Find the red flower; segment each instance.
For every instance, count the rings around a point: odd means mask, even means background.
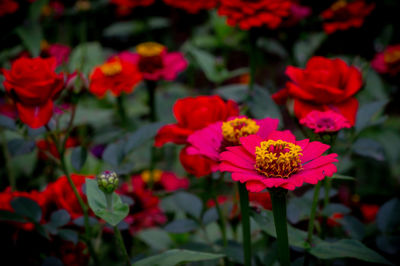
[[[201,10],[207,10],[215,8],[218,3],[218,0],[204,0],[200,1],[184,0],[163,0],[165,3],[169,5],[174,7],[183,9],[190,13],[197,13]]]
[[[75,245],[74,243],[69,241],[64,241],[61,245],[58,250],[57,255],[60,258],[64,265],[73,266],[81,266],[88,265],[90,257],[88,252],[87,251],[87,246],[83,242],[79,242]]]
[[[379,205],[373,204],[362,204],[360,208],[362,214],[365,222],[370,223],[374,221],[379,210]]]
[[[121,195],[127,196],[133,200],[133,206],[130,206],[129,215],[123,220],[130,225],[130,232],[133,234],[143,229],[157,226],[163,224],[168,220],[162,211],[159,206],[159,198],[153,195],[152,191],[145,188],[145,183],[139,178],[132,177],[130,181],[122,184],[120,188],[116,192]]]
[[[253,192],[249,192],[248,195],[249,195],[249,199],[250,205],[257,207],[261,207],[264,209],[268,210],[272,210],[272,204],[269,192],[261,192],[255,193]]]
[[[0,0],[0,17],[1,17],[7,14],[11,14],[18,10],[19,6],[20,5],[16,2],[12,0]]]
[[[45,191],[43,192],[48,203],[51,204],[55,204],[58,209],[63,209],[67,210],[73,220],[83,215],[81,207],[66,177],[67,176],[62,176],[52,183],[49,183]],[[82,190],[82,186],[85,182],[85,178],[94,178],[94,176],[88,176],[75,174],[71,174],[71,178],[83,200],[87,203],[87,199]]]
[[[43,160],[47,160],[48,158],[46,152],[48,152],[56,158],[60,158],[58,151],[56,146],[52,140],[42,139],[36,142],[36,144],[39,150],[38,157]],[[65,148],[69,148],[74,147],[79,145],[79,143],[77,139],[71,137],[67,139],[66,143]]]
[[[327,34],[331,34],[339,30],[346,30],[352,27],[356,27],[357,28],[361,27],[364,22],[365,17],[370,14],[375,7],[375,3],[366,4],[364,0],[357,0],[348,3],[346,0],[338,0],[328,9],[322,12],[321,16],[325,21],[323,25],[324,30]]]
[[[400,71],[400,44],[389,46],[382,52],[377,54],[374,58],[371,63],[371,66],[378,72],[384,74],[389,74],[393,76],[397,75]]]
[[[41,54],[45,56],[54,57],[56,58],[57,66],[59,66],[67,62],[68,61],[71,50],[71,48],[69,46],[61,44],[52,44],[50,45],[46,45],[42,51]]]
[[[153,170],[152,172],[149,170],[145,170],[139,175],[132,176],[134,178],[138,178],[145,184],[146,188],[150,182],[153,182],[152,190],[164,190],[168,192],[172,192],[181,189],[185,189],[189,187],[189,180],[186,178],[182,178],[178,177],[175,173],[171,172],[164,171],[158,170]]]
[[[292,4],[290,0],[251,0],[253,1],[245,0],[221,0],[218,10],[218,14],[221,16],[227,16],[227,25],[234,26],[238,25],[242,30],[247,30],[253,27],[260,27],[265,25],[271,29],[275,29],[282,24],[284,18],[288,17],[291,11],[291,6]]]
[[[38,128],[48,123],[53,113],[53,99],[59,94],[63,87],[64,83],[63,75],[55,73],[56,63],[56,59],[52,58],[44,59],[39,57],[31,59],[22,57],[13,62],[11,70],[2,70],[5,77],[3,84],[7,92],[14,98],[21,121],[33,128]]]
[[[223,121],[232,116],[236,116],[240,113],[236,102],[230,100],[225,102],[218,96],[199,96],[197,97],[185,97],[187,98],[177,100],[174,105],[173,110],[177,123],[164,126],[158,132],[155,139],[155,146],[160,147],[168,142],[172,142],[176,144],[186,144],[187,137],[195,131],[203,128],[217,121]]]
[[[116,57],[110,59],[104,64],[100,66],[95,68],[93,72],[90,76],[90,85],[89,90],[99,98],[102,98],[109,89],[114,96],[119,96],[123,92],[127,93],[131,93],[137,84],[141,81],[142,77],[135,65]]]
[[[204,156],[200,155],[191,155],[187,153],[187,149],[190,147],[188,145],[187,147],[183,148],[180,153],[179,158],[182,165],[187,172],[194,175],[194,176],[199,177],[205,176],[210,174],[212,173],[214,168],[218,167],[218,164],[215,163],[215,161]]]
[[[362,85],[362,76],[360,71],[356,68],[352,66],[348,66],[342,59],[332,59],[316,56],[310,59],[307,64],[305,69],[301,69],[293,66],[287,66],[286,73],[291,80],[286,86],[286,93],[278,92],[277,94],[286,94],[294,98],[294,112],[298,119],[302,119],[309,113],[314,110],[323,111],[332,110],[342,114],[354,126],[358,105],[358,101],[353,97],[360,89]],[[275,97],[275,99],[282,99],[283,97]]]
[[[11,103],[8,98],[0,98],[0,115],[6,116],[12,119],[16,119],[17,117],[17,111],[14,104]]]
[[[148,6],[154,3],[155,0],[110,0],[110,2],[116,5],[117,5],[117,13],[122,16],[128,15],[131,11],[134,8],[140,6]]]
[[[327,225],[331,227],[335,227],[340,226],[340,222],[339,221],[345,216],[341,213],[333,213],[327,220]]]

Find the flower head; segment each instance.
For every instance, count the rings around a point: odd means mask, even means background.
[[[150,80],[154,81],[162,79],[170,81],[174,80],[180,72],[187,68],[187,62],[183,56],[181,52],[167,52],[166,47],[160,44],[153,42],[147,42],[140,44],[136,47],[136,53],[128,52],[123,52],[118,56],[123,60],[125,60],[137,66],[142,75],[145,80]]]
[[[284,18],[288,17],[290,13],[292,4],[290,0],[251,0],[253,1],[245,0],[221,0],[218,10],[218,14],[221,16],[226,16],[228,25],[233,26],[237,25],[244,30],[249,30],[250,28],[257,27],[266,26],[271,29],[275,29],[282,24]]]
[[[115,191],[115,190],[118,186],[119,182],[118,176],[115,172],[106,170],[99,175],[97,176],[97,180],[98,186],[104,193],[109,194]]]
[[[392,76],[394,76],[400,73],[400,44],[389,46],[382,52],[377,54],[374,58],[371,63],[371,66],[378,72],[384,74],[388,74]]]
[[[324,20],[323,26],[324,30],[327,34],[331,34],[339,30],[346,30],[352,27],[356,27],[357,28],[361,27],[364,22],[365,17],[369,15],[375,7],[375,3],[368,4],[363,0],[357,0],[350,2],[343,0],[338,0],[328,9],[322,12],[321,16]]]
[[[314,111],[310,112],[307,116],[300,120],[300,124],[301,124],[311,129],[316,133],[323,133],[336,132],[344,128],[350,128],[351,126],[350,122],[344,117],[339,113],[330,110],[322,112],[318,111]]]
[[[295,136],[288,131],[272,131],[265,139],[257,135],[251,135],[240,139],[241,146],[227,147],[227,151],[223,152],[220,157],[221,161],[220,170],[231,172],[233,180],[245,183],[248,190],[254,192],[259,192],[266,188],[279,187],[291,190],[305,183],[315,184],[326,176],[331,176],[338,170],[332,162],[337,162],[337,154],[331,154],[324,156],[320,156],[331,146],[316,142],[309,142],[308,138],[307,140],[296,141]]]
[[[93,72],[90,76],[90,85],[89,90],[99,98],[102,98],[109,89],[114,96],[119,96],[123,92],[127,93],[131,93],[134,89],[137,84],[142,80],[142,76],[135,65],[132,64],[117,57],[113,57],[106,62],[102,65],[95,68]]]
[[[163,0],[165,3],[169,5],[174,7],[183,9],[189,13],[197,13],[201,10],[207,10],[212,9],[216,7],[218,3],[218,0],[204,0],[200,1],[184,0]]]

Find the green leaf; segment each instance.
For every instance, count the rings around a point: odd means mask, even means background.
[[[169,250],[160,254],[143,259],[133,264],[135,266],[157,266],[155,265],[164,266],[174,266],[178,264],[193,262],[212,260],[223,258],[226,255],[220,254],[214,254],[210,253],[198,252],[186,250],[172,249],[174,250]]]
[[[262,49],[266,51],[271,54],[277,55],[282,58],[286,58],[288,57],[288,53],[282,44],[277,41],[277,40],[270,38],[259,38],[257,42],[257,46]]]
[[[377,226],[380,231],[389,233],[394,231],[399,227],[400,223],[400,200],[396,198],[394,198],[384,204],[379,210],[376,220]]]
[[[188,219],[178,219],[171,222],[164,227],[164,230],[171,233],[184,233],[192,231],[196,229],[197,229],[198,225],[195,221]]]
[[[30,19],[34,21],[39,19],[40,16],[42,11],[43,7],[48,4],[49,0],[35,0],[34,2],[30,4],[29,13],[29,15]]]
[[[384,161],[385,157],[385,156],[382,145],[378,142],[372,139],[366,138],[359,138],[353,145],[353,152],[357,154],[362,156],[369,157],[378,161]]]
[[[68,229],[62,229],[58,231],[58,237],[59,235],[62,239],[73,242],[75,244],[77,244],[79,239],[78,233],[76,231]]]
[[[346,232],[351,238],[356,239],[361,241],[365,236],[366,232],[364,224],[359,220],[356,218],[352,216],[346,216],[339,220],[339,223],[342,224],[342,225]]]
[[[16,30],[17,35],[18,35],[25,47],[30,53],[33,57],[35,57],[39,56],[41,49],[41,42],[43,39],[43,35],[42,30],[39,23],[37,22],[32,22],[27,25],[18,27]]]
[[[86,192],[88,200],[89,205],[93,212],[98,216],[113,226],[117,225],[120,222],[128,215],[129,211],[129,205],[122,203],[121,199],[116,193],[112,193],[112,206],[113,206],[112,210],[107,210],[107,204],[105,194],[98,188],[97,181],[92,179],[86,178]]]
[[[191,215],[197,218],[200,218],[203,206],[201,199],[197,196],[193,194],[186,192],[179,192],[174,195],[174,199],[177,206],[179,206],[182,210]]]
[[[139,231],[136,236],[152,248],[156,250],[165,250],[169,248],[173,243],[169,235],[166,231],[156,228],[152,229],[148,229]]]
[[[325,217],[329,217],[333,215],[335,213],[347,214],[351,212],[351,211],[349,208],[342,204],[332,203],[330,203],[323,209],[322,213]]]
[[[255,85],[254,90],[249,103],[249,107],[251,112],[256,119],[262,119],[268,117],[272,118],[276,118],[280,120],[282,120],[281,112],[280,112],[279,108],[272,99],[267,89],[259,86]]]
[[[387,105],[388,101],[389,100],[379,100],[381,101],[377,101],[370,103],[362,105],[358,110],[356,120],[355,128],[357,133],[361,132],[362,130],[366,128],[372,123],[372,119]]]
[[[233,100],[237,102],[243,102],[245,99],[247,95],[248,91],[248,85],[242,84],[231,84],[233,85],[228,85],[220,87],[214,90],[215,93],[225,99],[229,99]]]
[[[391,263],[379,254],[366,246],[357,240],[351,239],[343,239],[338,241],[330,243],[331,242],[321,242],[316,245],[310,249],[310,253],[315,256],[321,259],[351,258],[352,258],[368,262],[378,263],[382,264],[393,265]]]
[[[308,219],[308,218],[310,214],[310,207],[313,201],[305,197],[295,197],[290,199],[288,204],[287,207],[287,218],[291,223],[295,224],[303,220]]]
[[[334,179],[343,180],[348,180],[355,181],[355,178],[353,177],[339,174],[335,174],[330,178]]]
[[[363,91],[361,92],[367,93],[369,97],[370,98],[374,100],[386,100],[389,98],[388,93],[385,88],[384,83],[382,79],[379,74],[374,71],[373,69],[369,69],[365,81],[365,86]]]
[[[4,210],[0,210],[0,221],[4,221],[21,222],[26,222],[26,219],[22,216],[16,213]]]
[[[80,146],[73,149],[71,155],[71,163],[75,170],[79,172],[85,163],[87,158],[87,150],[84,148]]]
[[[104,161],[115,167],[119,166],[122,162],[125,156],[125,152],[124,151],[125,147],[126,147],[124,142],[122,141],[118,141],[120,142],[110,144],[107,146],[103,153],[102,158]]]
[[[34,141],[27,140],[21,139],[12,139],[7,143],[7,147],[9,151],[11,156],[17,156],[30,153],[31,152],[35,149],[36,145]]]
[[[216,208],[214,207],[209,209],[208,209],[204,214],[202,218],[202,222],[205,226],[206,225],[213,222],[217,221],[219,218],[219,216]]]
[[[16,125],[14,120],[6,116],[2,115],[0,115],[0,127],[11,130],[15,130],[16,129]]]
[[[61,227],[69,223],[69,222],[71,218],[70,214],[65,209],[61,209],[56,211],[51,214],[50,221],[51,225],[57,228],[57,227]]]
[[[296,42],[294,45],[293,49],[294,57],[297,63],[300,67],[304,67],[305,66],[307,61],[315,52],[327,38],[327,35],[324,33],[311,33],[305,38]]]
[[[104,29],[103,34],[106,37],[127,36],[132,35],[136,33],[142,32],[145,28],[145,26],[143,22],[133,21],[126,21],[124,22],[119,22],[111,24],[111,25]]]
[[[18,198],[14,198],[11,202],[11,205],[14,210],[16,213],[33,221],[37,222],[41,221],[42,211],[40,207],[37,202],[28,198],[24,197],[16,197]]]
[[[158,131],[164,124],[163,122],[157,122],[149,124],[148,124],[141,127],[133,133],[132,134],[128,136],[127,140],[124,144],[124,154],[126,155],[132,151],[136,148],[140,146],[144,143],[154,138]]]
[[[77,70],[79,70],[88,76],[94,68],[94,67],[103,63],[104,59],[104,55],[100,44],[96,42],[92,42],[90,43],[83,43],[79,45],[72,51],[70,56],[68,68],[71,73]]]

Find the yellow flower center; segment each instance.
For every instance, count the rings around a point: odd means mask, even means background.
[[[156,182],[160,181],[162,173],[162,171],[161,170],[157,170],[149,171],[151,170],[146,170],[142,172],[141,175],[142,180],[146,183],[152,182]]]
[[[259,128],[259,127],[255,121],[251,119],[247,118],[236,118],[236,119],[225,122],[223,122],[222,127],[222,133],[225,141],[226,141],[234,145],[239,145],[240,143],[239,141],[241,137],[242,137],[254,134],[258,132]]]
[[[389,63],[394,63],[400,60],[400,50],[396,50],[392,51],[388,51],[384,52],[384,60],[385,62],[391,64]]]
[[[345,0],[340,0],[336,2],[331,6],[331,8],[334,12],[335,11],[340,9],[346,6],[347,5],[347,1]]]
[[[154,42],[146,42],[136,46],[136,50],[139,55],[143,57],[149,57],[158,56],[164,51],[165,47],[162,45],[158,43]]]
[[[112,76],[118,74],[122,71],[122,67],[121,63],[117,60],[117,61],[110,62],[103,64],[100,68],[103,74],[107,76]]]
[[[302,169],[302,166],[300,158],[303,155],[301,147],[292,143],[279,140],[275,141],[271,140],[260,142],[260,146],[256,147],[256,163],[255,167],[258,172],[264,175],[269,178],[287,178]]]

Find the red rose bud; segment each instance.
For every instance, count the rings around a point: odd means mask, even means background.
[[[106,170],[108,171],[106,171],[102,172],[97,178],[98,185],[101,191],[102,190],[104,193],[109,194],[110,194],[115,191],[118,186],[119,182],[118,176],[115,172]]]

